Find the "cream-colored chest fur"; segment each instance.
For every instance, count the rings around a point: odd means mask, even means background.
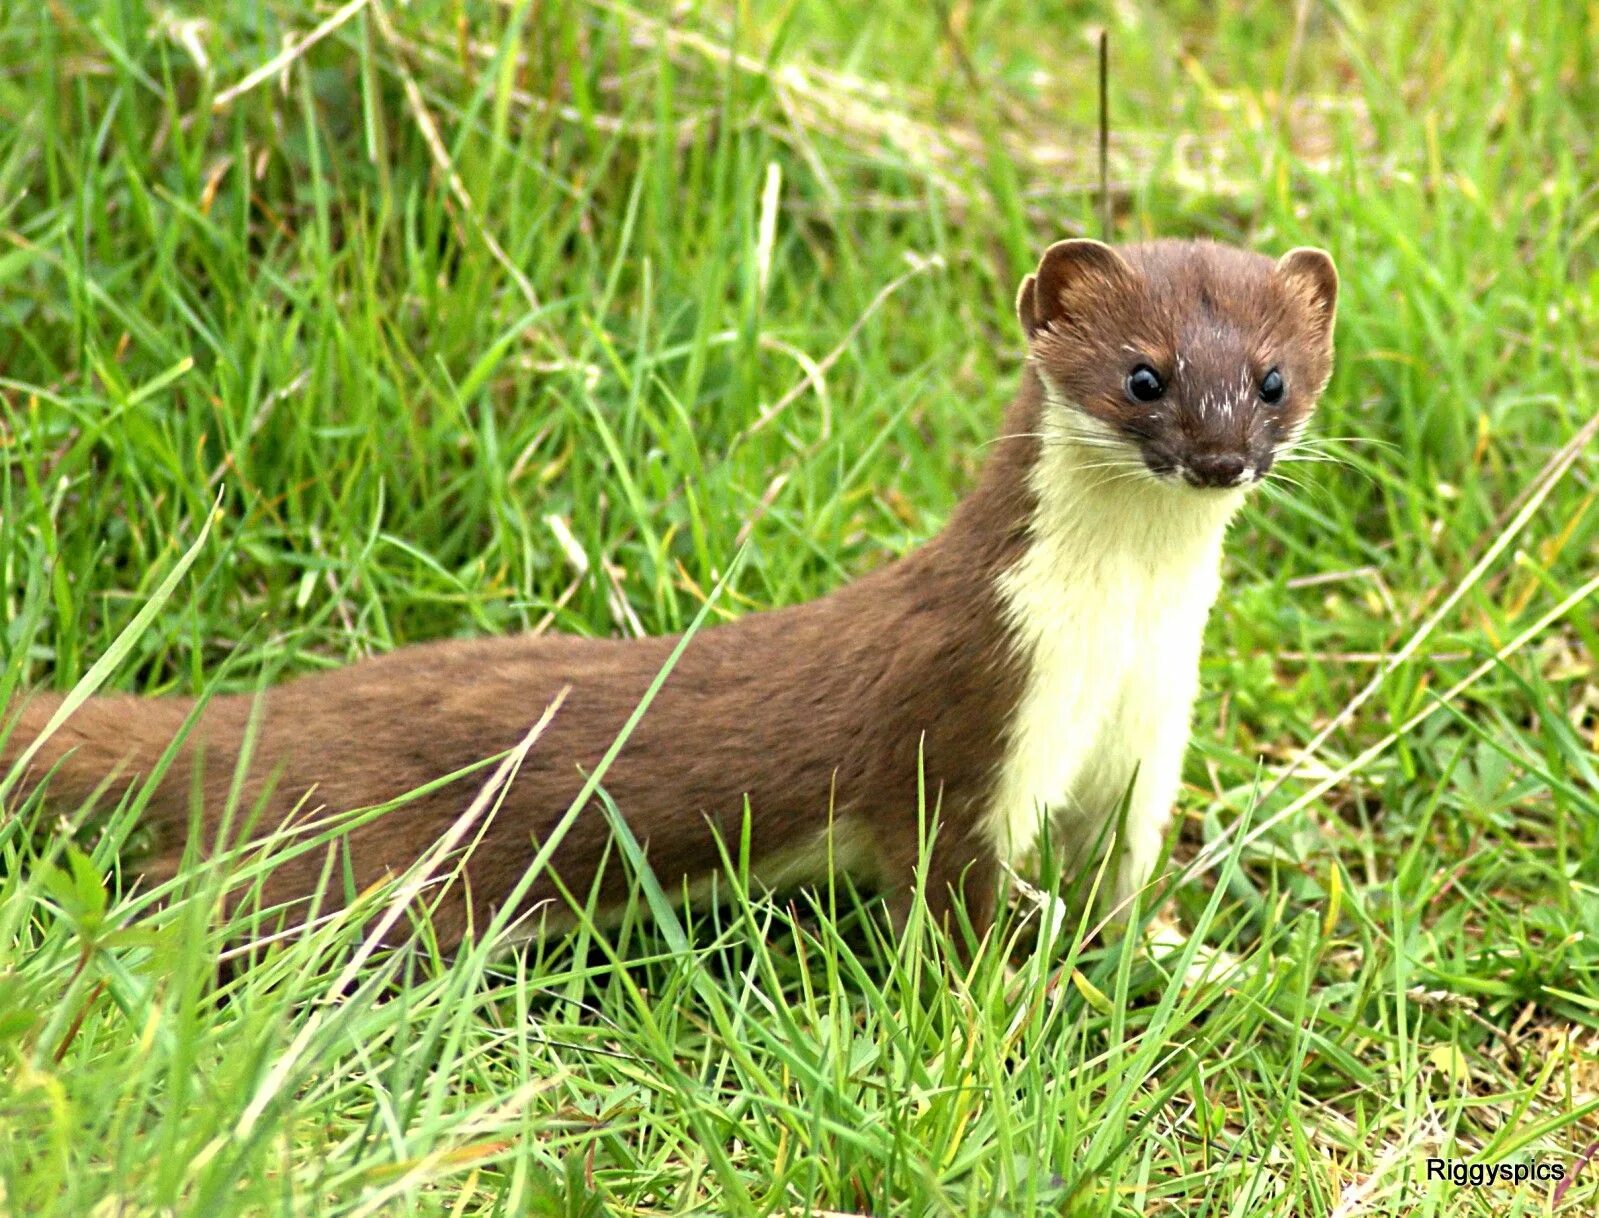
[[[1066,866],[1084,862],[1112,819],[1129,798],[1118,899],[1143,882],[1156,857],[1176,793],[1188,736],[1205,621],[1217,593],[1221,540],[1240,496],[1159,485],[1116,469],[1108,472],[1062,446],[1048,444],[1033,476],[1038,503],[1025,556],[1001,579],[1000,592],[1025,667],[1025,687],[1012,720],[987,825],[1001,859],[1019,863],[1035,850],[1046,818],[1053,826],[1051,844]]]

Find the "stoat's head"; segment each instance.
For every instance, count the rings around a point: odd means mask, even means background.
[[[1115,249],[1093,240],[1067,240],[1051,246],[1018,292],[1017,313],[1030,342],[1030,358],[1045,390],[1043,432],[1104,459],[1101,468],[1123,466],[1137,479],[1205,489],[1240,488],[1262,480],[1280,451],[1299,437],[1330,374],[1337,276],[1331,257],[1319,249],[1297,248],[1276,259],[1209,242],[1161,241]]]

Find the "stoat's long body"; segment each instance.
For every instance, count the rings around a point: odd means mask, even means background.
[[[1126,800],[1125,840],[1114,891],[1123,899],[1148,876],[1178,789],[1207,614],[1217,595],[1222,537],[1244,494],[1305,424],[1330,370],[1336,275],[1325,253],[1297,249],[1278,261],[1213,244],[1163,242],[1114,250],[1090,241],[1054,245],[1017,296],[1030,354],[1022,384],[978,483],[940,534],[917,551],[818,600],[707,629],[691,639],[602,782],[666,885],[704,882],[740,840],[747,801],[749,846],[756,872],[774,883],[818,877],[830,864],[882,889],[901,913],[909,906],[929,809],[938,817],[924,888],[937,917],[959,896],[979,931],[991,920],[1001,861],[1023,860],[1050,822],[1054,846],[1083,860]],[[464,882],[429,894],[436,935],[449,946],[508,899],[673,650],[676,641],[526,637],[420,645],[269,690],[241,789],[265,832],[307,805],[339,812],[383,803],[513,746],[564,688],[568,692],[464,866]],[[117,793],[153,770],[193,706],[186,700],[108,696],[87,702],[33,754],[30,775],[51,773],[51,798]],[[146,870],[169,872],[182,854],[192,791],[200,791],[208,849],[233,786],[253,699],[232,695],[209,701],[149,805],[163,848]],[[358,888],[412,863],[449,828],[476,790],[459,781],[407,802],[347,834],[348,866]],[[584,806],[555,849],[551,867],[568,889],[614,901],[626,888],[621,866],[602,867],[612,835],[601,807]],[[265,890],[294,916],[315,890],[326,860],[312,852],[281,863]],[[42,693],[24,702],[3,756],[9,766],[42,731],[60,701]],[[558,899],[558,885],[545,873],[522,892],[524,907]]]

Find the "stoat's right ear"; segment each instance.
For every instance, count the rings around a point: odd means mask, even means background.
[[[1025,335],[1030,341],[1039,326],[1035,318],[1036,278],[1035,274],[1028,274],[1022,281],[1018,290],[1015,305],[1017,317]]]
[[[1131,265],[1109,245],[1093,239],[1070,239],[1055,243],[1046,250],[1035,273],[1024,279],[1017,297],[1018,317],[1029,339],[1052,322],[1069,317],[1075,300],[1083,300],[1085,288],[1093,295],[1123,286],[1134,274]]]

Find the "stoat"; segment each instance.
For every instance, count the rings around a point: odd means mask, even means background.
[[[1043,829],[1081,865],[1124,809],[1112,897],[1119,903],[1149,878],[1178,789],[1207,614],[1217,595],[1223,534],[1246,494],[1304,428],[1330,373],[1337,275],[1327,253],[1303,247],[1273,259],[1210,242],[1162,241],[1120,247],[1071,239],[1051,246],[1016,296],[1028,354],[1020,386],[977,482],[940,533],[917,550],[811,603],[753,614],[694,634],[601,782],[668,891],[708,879],[747,833],[753,873],[781,883],[819,879],[830,866],[882,892],[903,917],[936,812],[921,888],[932,916],[946,918],[958,899],[979,934],[991,923],[1004,867],[1034,853]],[[267,690],[242,781],[240,809],[262,804],[258,834],[309,806],[339,812],[381,804],[512,747],[564,688],[569,692],[521,766],[456,884],[427,894],[437,939],[449,948],[504,902],[675,648],[676,637],[618,640],[530,636],[421,644]],[[150,774],[193,709],[192,699],[110,696],[91,698],[33,755],[26,782],[48,776],[51,801],[117,798]],[[208,849],[232,789],[255,695],[211,697],[147,806],[160,847],[145,871],[169,875],[181,856],[196,792]],[[481,780],[450,782],[348,832],[348,864],[358,889],[410,865],[453,824]],[[629,881],[614,857],[597,878],[612,832],[598,801],[581,809],[552,854],[551,867],[569,891],[618,902]],[[314,851],[280,864],[264,889],[294,917],[322,876],[326,859]],[[60,706],[59,696],[37,693],[22,701],[2,759],[9,768]],[[526,888],[523,907],[564,906],[547,871]]]

